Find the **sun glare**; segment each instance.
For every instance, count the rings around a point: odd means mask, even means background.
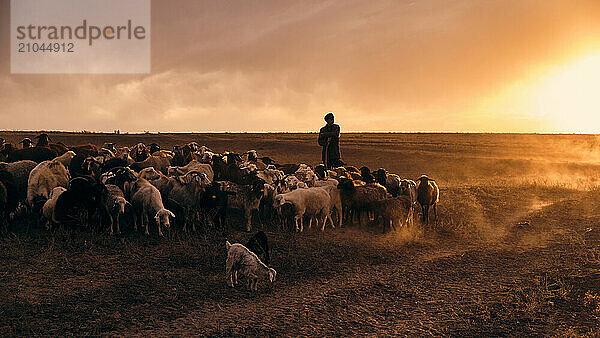
[[[531,113],[544,118],[550,127],[556,131],[574,133],[600,133],[600,50],[562,67],[541,78],[532,88],[530,101]]]

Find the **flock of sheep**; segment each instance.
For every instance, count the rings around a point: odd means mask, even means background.
[[[0,139],[0,219],[3,229],[8,230],[17,219],[29,217],[48,229],[56,225],[93,226],[109,229],[111,234],[121,232],[121,223],[125,222],[136,232],[139,226],[149,235],[151,225],[160,236],[173,222],[184,231],[195,231],[197,225],[225,230],[228,212],[233,209],[242,210],[247,231],[251,231],[253,211],[263,220],[276,221],[281,226],[303,231],[306,220],[310,229],[314,220],[323,231],[328,223],[333,227],[358,220],[361,225],[367,222],[380,224],[383,229],[412,225],[415,207],[420,206],[424,223],[429,223],[429,208],[433,207],[436,222],[439,191],[435,181],[424,175],[415,181],[401,178],[382,169],[371,172],[367,167],[358,168],[349,166],[327,169],[321,164],[312,168],[305,164],[281,164],[268,157],[259,157],[254,149],[242,154],[230,152],[220,154],[193,142],[164,151],[159,145],[139,143],[130,148],[106,143],[99,149],[91,144],[67,146],[59,142],[53,143],[47,134],[40,134],[35,146],[24,141],[21,149]],[[227,243],[227,281],[232,287],[240,271],[245,277],[249,288],[256,289],[257,279],[275,280],[276,271],[268,267],[268,245],[265,234],[259,231],[247,246]]]

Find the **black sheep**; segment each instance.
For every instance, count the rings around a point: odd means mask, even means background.
[[[102,216],[107,216],[109,214],[101,199],[104,194],[107,194],[105,186],[88,176],[83,176],[72,179],[68,190],[61,194],[57,199],[54,213],[55,221],[59,223],[69,223],[78,220],[78,216],[84,211],[87,217],[87,224],[90,224],[91,217],[99,210]]]
[[[248,249],[256,254],[261,260],[261,261],[267,265],[269,264],[270,256],[270,251],[266,234],[262,231],[258,231],[253,237],[252,236],[246,245]]]
[[[8,158],[8,162],[14,162],[22,160],[31,160],[39,163],[47,160],[51,160],[57,156],[57,152],[53,150],[46,147],[37,146],[32,148],[18,149],[14,150],[9,154]]]
[[[213,221],[217,227],[224,229],[229,196],[232,196],[236,194],[235,192],[227,191],[223,190],[218,182],[214,181],[210,186],[206,187],[205,191],[202,197],[200,205],[205,210],[205,214],[210,214],[214,213]]]

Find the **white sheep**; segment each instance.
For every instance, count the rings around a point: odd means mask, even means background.
[[[335,226],[330,216],[331,200],[329,193],[323,187],[312,187],[314,188],[297,189],[287,193],[275,195],[274,207],[279,210],[284,204],[289,203],[294,206],[295,214],[294,216],[296,231],[303,231],[303,216],[305,215],[309,216],[309,229],[311,228],[313,216],[317,218],[317,227],[320,217],[322,220],[322,225],[321,229],[323,232],[328,218],[334,228]],[[298,227],[298,220],[300,220],[300,227]]]
[[[335,185],[326,185],[321,188],[325,189],[329,194],[330,198],[330,202],[331,208],[335,207],[337,213],[338,219],[338,224],[341,228],[342,224],[343,218],[343,211],[341,199],[341,194],[340,190],[337,186],[337,184]],[[333,226],[333,222],[332,220],[332,224]]]
[[[55,187],[51,192],[48,200],[44,204],[42,209],[42,213],[46,221],[46,228],[49,229],[50,222],[53,220],[54,210],[57,200],[60,195],[68,189],[61,187]]]
[[[149,216],[154,218],[158,227],[158,235],[163,236],[161,226],[170,228],[169,216],[175,218],[175,215],[164,207],[160,193],[158,189],[144,179],[138,179],[136,182],[125,182],[126,189],[131,196],[131,203],[135,211],[141,225],[145,227],[145,235],[149,234],[148,226],[149,220]],[[133,223],[135,228],[137,231],[137,220]]]
[[[27,194],[27,201],[31,207],[39,207],[43,205],[39,202],[44,202],[49,198],[52,191],[55,187],[61,187],[68,188],[70,179],[69,172],[61,162],[54,160],[40,162],[30,173],[28,181]]]
[[[269,267],[262,262],[256,254],[252,252],[243,245],[238,243],[232,244],[228,241],[226,241],[227,256],[226,265],[226,280],[229,287],[233,287],[238,281],[238,273],[242,274],[246,280],[247,286],[250,290],[256,291],[259,279],[266,280],[273,284],[276,278],[276,273],[275,269]]]

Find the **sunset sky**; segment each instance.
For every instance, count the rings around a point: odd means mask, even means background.
[[[55,130],[199,132],[208,131],[316,131],[323,123],[322,116],[331,110],[344,131],[546,132],[600,132],[600,1],[554,0],[414,0],[365,1],[361,0],[300,1],[265,0],[255,1],[152,0],[152,73],[143,75],[10,75],[10,0],[0,0],[0,129]]]

